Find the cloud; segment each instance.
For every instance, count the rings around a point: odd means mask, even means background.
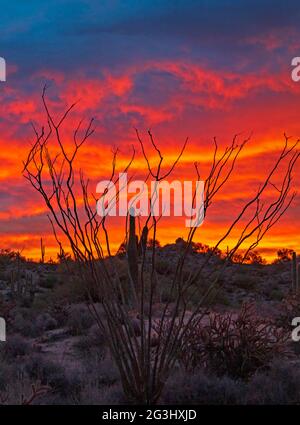
[[[147,0],[111,1],[82,0],[54,2],[43,3],[33,0],[30,5],[13,2],[7,5],[1,16],[1,55],[7,59],[9,70],[7,83],[0,86],[0,182],[0,228],[3,232],[2,244],[25,246],[28,252],[35,252],[40,233],[45,233],[53,251],[55,244],[44,224],[45,210],[39,198],[21,176],[22,163],[33,139],[31,120],[38,128],[47,124],[41,101],[41,91],[45,82],[52,84],[47,93],[49,104],[56,120],[69,103],[80,100],[64,126],[64,142],[71,146],[74,127],[82,118],[96,117],[96,133],[82,150],[79,162],[93,183],[109,174],[111,163],[111,147],[118,146],[122,152],[117,165],[122,168],[128,159],[132,143],[138,148],[133,127],[138,127],[143,135],[150,126],[165,154],[165,167],[170,164],[186,136],[191,137],[188,149],[175,175],[179,177],[193,177],[193,160],[198,159],[205,173],[210,158],[212,137],[217,136],[221,146],[226,146],[235,132],[242,132],[245,137],[253,130],[253,139],[241,160],[237,175],[215,205],[215,212],[200,233],[211,243],[213,230],[221,231],[236,209],[263,176],[281,145],[283,132],[298,138],[300,130],[298,117],[300,86],[292,82],[290,76],[290,58],[299,54],[299,30],[300,4],[290,0],[251,0],[169,1],[159,2]],[[300,228],[296,218],[300,210],[297,202],[286,218],[295,224],[281,227],[285,245],[289,235],[294,245]],[[161,230],[162,242],[178,235],[178,221],[168,222]],[[141,174],[145,168],[138,151],[133,173]],[[266,245],[280,244],[280,229],[273,240],[268,238]],[[122,228],[115,223],[115,245]],[[295,186],[299,185],[299,172],[295,177]]]

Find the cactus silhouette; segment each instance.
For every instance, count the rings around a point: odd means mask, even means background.
[[[143,255],[145,253],[147,245],[148,235],[149,230],[146,224],[143,228],[141,237],[139,243],[138,247],[138,251],[139,255]]]
[[[134,211],[130,209],[129,220],[129,234],[127,248],[127,256],[129,275],[130,281],[132,288],[133,296],[135,300],[138,292],[138,248],[137,243],[136,226],[135,222],[136,218],[134,215]]]
[[[295,251],[294,250],[292,257],[292,291],[296,293],[298,292],[300,281],[300,264],[297,264],[297,255]]]
[[[45,261],[45,245],[43,243],[43,238],[41,237],[40,241],[41,257],[41,263],[44,263]]]

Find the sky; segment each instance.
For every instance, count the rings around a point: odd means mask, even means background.
[[[46,242],[46,255],[54,258],[57,249],[42,201],[22,176],[22,163],[34,139],[31,122],[38,128],[46,123],[41,100],[42,85],[48,84],[49,105],[57,115],[74,101],[79,101],[65,128],[65,139],[67,144],[72,130],[80,118],[95,117],[96,132],[82,149],[79,165],[94,185],[110,175],[111,149],[120,148],[120,171],[127,158],[131,143],[137,147],[137,159],[132,169],[138,176],[143,167],[134,128],[138,128],[147,145],[146,130],[150,128],[165,155],[166,166],[177,155],[186,137],[190,139],[174,177],[194,179],[193,162],[198,160],[205,170],[211,158],[214,136],[222,148],[230,144],[233,136],[239,132],[241,140],[252,133],[250,140],[227,187],[221,192],[204,224],[197,233],[196,240],[212,244],[222,235],[242,204],[252,195],[270,168],[284,140],[284,131],[295,140],[300,136],[299,108],[300,104],[300,84],[291,80],[291,59],[300,55],[300,3],[296,0],[238,0],[158,1],[134,0],[72,1],[65,0],[42,2],[33,0],[12,2],[0,1],[0,56],[5,58],[7,65],[7,81],[0,84],[0,180],[0,248],[20,249],[28,257],[39,259],[40,237]],[[298,196],[287,213],[261,244],[260,251],[270,259],[279,247],[298,249],[300,241],[300,202]],[[158,237],[164,244],[186,234],[183,219],[165,219],[161,224]],[[112,238],[116,247],[122,241],[124,229],[119,222],[111,220]],[[296,167],[293,183],[295,189],[299,188],[300,176]]]

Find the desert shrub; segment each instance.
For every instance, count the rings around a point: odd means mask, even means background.
[[[99,359],[103,359],[105,355],[107,346],[106,345],[105,337],[104,336],[97,325],[95,323],[89,330],[88,334],[81,336],[79,340],[75,342],[74,346],[81,355],[85,356],[89,356],[96,355]]]
[[[25,337],[36,337],[42,335],[43,332],[48,330],[55,329],[58,324],[56,320],[47,312],[41,313],[36,316],[36,314],[33,310],[29,309],[21,308],[16,313],[13,324],[14,329],[18,332]]]
[[[272,262],[275,264],[281,263],[285,263],[291,261],[292,259],[293,249],[283,248],[277,251],[277,258]]]
[[[32,380],[40,380],[43,384],[47,384],[47,380],[48,376],[51,380],[51,377],[63,372],[63,368],[59,365],[52,362],[47,358],[43,357],[39,354],[36,354],[27,359],[24,365],[24,370]]]
[[[79,303],[85,301],[87,296],[86,286],[86,282],[82,282],[82,280],[75,276],[67,274],[63,274],[61,277],[61,284],[54,286],[53,291],[46,295],[47,302],[58,303],[64,300],[68,300],[68,303],[72,304],[75,303]]]
[[[96,378],[99,386],[110,386],[114,384],[120,380],[120,375],[118,370],[116,366],[110,357],[106,357],[105,359],[99,362],[98,363]]]
[[[18,261],[20,263],[25,263],[26,261],[25,257],[21,256],[20,252],[11,250],[9,249],[1,249],[0,252],[0,267],[4,267],[5,268],[9,265],[13,263]]]
[[[36,325],[38,329],[41,333],[45,331],[52,330],[56,328],[57,328],[58,324],[56,320],[48,313],[41,313],[36,319]]]
[[[155,263],[155,268],[157,272],[158,273],[162,275],[168,274],[170,273],[172,269],[172,265],[168,260],[161,258],[157,258],[156,262]]]
[[[278,288],[271,290],[270,295],[269,293],[269,297],[271,300],[278,301],[282,301],[284,297],[284,294],[282,290]]]
[[[50,380],[48,377],[48,384],[53,388],[54,388],[57,393],[64,397],[71,397],[76,401],[79,397],[82,386],[82,380],[77,370],[71,370],[64,371],[64,373],[58,375],[54,375]]]
[[[253,376],[248,385],[245,402],[249,404],[272,404],[276,405],[289,404],[300,404],[300,376],[299,365],[292,362],[282,362],[282,360],[274,359],[267,371],[259,371]]]
[[[1,363],[0,372],[0,392],[1,392],[5,391],[10,383],[11,383],[13,375],[14,375],[14,371],[11,365],[6,361],[5,362],[4,353],[1,353],[1,357],[0,359]]]
[[[17,313],[14,319],[14,329],[18,332],[23,336],[28,337],[33,337],[37,336],[37,331],[30,320],[24,318],[22,314],[21,313]]]
[[[10,319],[10,317],[16,306],[16,303],[13,301],[8,302],[4,301],[0,293],[0,307],[1,317],[5,319],[8,322]]]
[[[246,384],[242,381],[233,379],[227,376],[220,377],[215,375],[209,375],[202,371],[204,370],[199,370],[194,373],[189,374],[183,371],[178,371],[170,377],[166,385],[161,401],[161,403],[172,404],[196,404],[194,405],[203,404],[207,405],[211,404],[215,405],[219,404],[223,405],[234,404],[240,404],[243,399],[246,388]]]
[[[172,286],[172,285],[168,276],[163,276],[161,275],[159,279],[160,285],[160,292],[159,296],[160,298],[160,302],[165,303],[167,303],[174,302],[176,298],[178,292],[176,287]]]
[[[108,386],[100,387],[96,386],[92,383],[86,384],[81,393],[80,404],[85,405],[115,405],[126,404],[127,400],[125,399],[123,390],[119,382],[107,387]]]
[[[109,355],[104,358],[100,358],[97,356],[91,356],[85,359],[84,366],[84,373],[87,378],[98,388],[102,388],[104,386],[110,386],[120,381],[120,375],[117,367]]]
[[[81,335],[87,331],[93,324],[94,323],[94,319],[93,317],[86,307],[82,305],[77,305],[79,306],[73,306],[72,310],[70,311],[69,316],[67,322],[67,326],[71,335]]]
[[[40,329],[39,329],[36,327],[34,322],[29,320],[22,320],[21,324],[18,324],[17,327],[18,330],[23,337],[35,338],[41,335]]]
[[[293,319],[300,316],[300,295],[298,294],[291,294],[284,298],[281,303],[280,308],[281,310],[279,315],[278,316],[276,321],[278,325],[290,330],[291,328],[292,330],[291,324]]]
[[[116,269],[118,273],[118,275],[121,281],[127,281],[128,277],[128,267],[126,261],[123,261],[125,260],[118,257],[115,257],[113,261],[115,271]]]
[[[31,350],[31,348],[29,344],[22,336],[18,335],[13,335],[8,338],[7,342],[3,345],[3,347],[2,351],[5,358],[9,360],[12,360],[18,357],[22,357],[28,354]]]
[[[40,279],[39,285],[44,288],[49,289],[53,289],[56,283],[57,285],[58,281],[58,280],[56,276],[54,275],[50,275],[43,279]]]
[[[194,253],[199,253],[203,254],[211,252],[211,248],[208,245],[200,243],[192,242],[191,246]]]
[[[282,329],[278,329],[272,324],[256,316],[253,304],[246,304],[242,306],[240,313],[236,317],[231,313],[227,313],[223,315],[214,313],[209,315],[209,321],[207,325],[203,326],[192,326],[187,332],[183,345],[181,353],[181,361],[188,370],[193,370],[201,366],[210,370],[220,376],[228,374],[229,376],[241,378],[247,378],[251,375],[258,369],[264,367],[270,363],[275,356],[287,354],[286,342],[289,335]]]
[[[206,294],[208,289],[210,285],[210,281],[206,280],[197,285],[192,285],[188,288],[187,293],[190,298],[191,296],[191,302],[190,300],[191,307],[197,306],[200,302],[204,306],[209,306],[218,304],[226,306],[229,306],[231,303],[223,287],[218,285],[210,291],[210,294],[207,298]]]
[[[214,374],[208,373],[202,370],[198,370],[193,373],[188,373],[178,369],[169,379],[166,385],[161,401],[162,403],[173,404],[223,404],[279,405],[290,404],[299,404],[300,400],[300,372],[298,364],[280,359],[274,359],[266,369],[257,371],[247,382],[227,376],[218,376]]]
[[[75,341],[74,346],[74,347],[79,353],[81,355],[85,356],[89,356],[94,349],[94,347],[89,337],[90,336],[82,335],[79,340]]]
[[[157,239],[153,240],[152,238],[149,238],[147,241],[147,247],[148,249],[152,249],[153,248],[153,244],[156,248],[161,248],[161,244],[160,241],[156,240]]]
[[[39,381],[43,385],[48,385],[57,393],[64,397],[69,396],[78,396],[82,384],[78,371],[72,370],[66,370],[63,366],[53,362],[46,358],[44,358],[40,355],[36,354],[27,360],[24,368],[31,380]]]
[[[262,265],[266,264],[266,260],[260,255],[258,251],[249,251],[246,256],[246,258],[244,254],[235,254],[235,258],[234,261],[237,262],[243,261],[245,264]],[[238,259],[239,261],[236,260]]]
[[[254,289],[257,284],[257,277],[253,276],[247,271],[245,273],[241,273],[241,272],[235,274],[233,278],[233,285],[234,285],[242,289],[249,290]]]
[[[219,304],[225,306],[230,306],[231,304],[231,302],[226,293],[222,288],[221,290],[217,291],[212,299],[208,301],[208,305],[215,304]]]
[[[48,307],[48,311],[51,316],[55,319],[60,326],[64,326],[67,322],[69,316],[70,306],[67,304],[58,302],[54,302]]]

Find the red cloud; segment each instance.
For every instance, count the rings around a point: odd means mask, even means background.
[[[136,143],[132,125],[143,129],[154,125],[153,131],[165,154],[165,167],[170,164],[186,136],[190,137],[191,141],[179,167],[174,174],[179,178],[194,178],[193,161],[198,160],[205,175],[211,156],[210,136],[218,135],[222,147],[234,132],[255,130],[255,135],[240,163],[237,173],[228,187],[221,193],[210,221],[201,229],[200,234],[208,243],[213,243],[213,235],[224,229],[228,221],[222,215],[225,203],[229,216],[234,214],[238,202],[246,198],[263,176],[281,143],[281,136],[284,130],[295,136],[300,133],[298,119],[300,86],[290,81],[290,76],[280,71],[271,74],[264,70],[260,74],[217,71],[194,63],[165,61],[159,62],[150,61],[123,69],[120,73],[103,72],[98,78],[72,74],[71,76],[49,71],[37,72],[31,83],[43,76],[54,79],[57,85],[49,91],[49,104],[56,118],[69,103],[79,101],[66,124],[64,135],[67,144],[72,145],[71,133],[80,118],[97,117],[98,123],[96,134],[83,148],[79,163],[93,184],[109,175],[111,160],[111,145],[118,145],[122,152],[117,166],[121,169],[128,160],[130,143]],[[33,132],[29,125],[30,119],[38,126],[46,123],[40,96],[40,84],[30,96],[25,89],[7,86],[1,92],[0,114],[2,118],[0,140],[0,153],[1,165],[0,178],[2,185],[6,189],[5,196],[16,200],[16,205],[3,202],[0,217],[0,225],[9,232],[2,241],[2,246],[21,246],[23,242],[28,253],[38,252],[39,234],[35,239],[30,235],[23,220],[30,216],[33,230],[45,211],[40,199],[32,195],[33,191],[21,177],[22,160],[28,151]],[[279,246],[281,242],[286,246],[289,239],[293,246],[300,241],[295,226],[286,226],[287,219],[294,214],[294,209],[287,217],[280,240],[280,225],[273,240],[271,236],[265,242],[267,247]],[[174,219],[163,223],[159,237],[162,242],[173,241],[178,235],[178,220]],[[153,86],[148,87],[149,97],[137,91],[137,79],[148,73],[154,74]],[[159,73],[161,82],[171,76],[173,85],[166,93],[155,85],[155,73]],[[144,170],[144,164],[139,153],[131,171],[142,174]],[[121,223],[115,223],[112,230],[115,247],[123,230]],[[18,239],[16,240],[13,227],[18,219]],[[55,247],[55,241],[49,237],[52,253]],[[22,197],[16,189],[21,186],[25,188]],[[299,174],[294,183],[299,185]],[[294,206],[299,213],[299,205]]]

